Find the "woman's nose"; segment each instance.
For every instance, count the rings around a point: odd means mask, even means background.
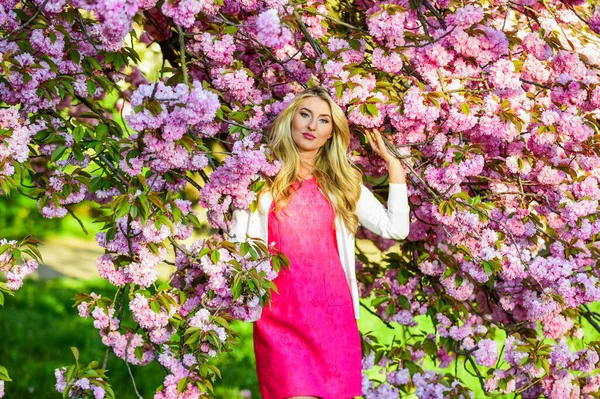
[[[311,119],[308,126],[310,130],[316,130],[317,124],[317,123],[316,119],[312,118],[314,119]]]

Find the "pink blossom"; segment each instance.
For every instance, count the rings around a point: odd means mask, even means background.
[[[488,367],[494,367],[497,361],[498,357],[498,345],[496,341],[489,339],[483,339],[478,342],[478,348],[472,353],[477,363],[483,366]]]
[[[232,71],[229,71],[223,68],[218,68],[213,71],[213,83],[215,87],[229,94],[234,99],[245,103],[247,102],[247,98],[252,92],[254,84],[254,80],[250,77],[245,69]]]
[[[545,60],[551,57],[553,52],[551,47],[541,38],[537,32],[533,32],[524,37],[522,43],[523,48],[538,60]]]
[[[538,174],[537,179],[540,183],[545,184],[552,185],[556,185],[561,183],[564,177],[562,176],[565,175],[561,171],[554,169],[548,165],[544,165]]]
[[[596,33],[600,33],[600,8],[596,7],[593,13],[588,22],[591,30],[595,32]]]
[[[404,27],[405,13],[397,12],[392,15],[385,10],[383,10],[371,15],[367,21],[369,31],[375,40],[383,44],[389,49],[404,45]]]
[[[578,55],[569,53],[563,50],[553,57],[551,61],[552,68],[557,75],[564,73],[570,76],[576,80],[580,80],[584,78],[587,73],[587,69],[584,63],[580,60]]]
[[[531,55],[527,55],[526,59],[523,65],[524,71],[535,81],[539,83],[543,83],[547,81],[551,77],[551,73],[547,66],[535,58]]]
[[[7,288],[14,291],[19,289],[23,284],[23,279],[27,276],[31,274],[36,270],[39,265],[36,260],[30,259],[19,265],[15,265],[10,269],[5,272],[7,280]]]
[[[471,4],[467,5],[457,9],[455,13],[450,15],[446,22],[451,25],[455,25],[460,28],[464,29],[478,23],[483,19],[484,15],[482,7],[475,6]]]
[[[178,0],[180,1],[173,2],[167,1],[163,3],[161,10],[165,16],[172,18],[175,24],[185,27],[191,27],[195,21],[195,15],[205,8],[203,4],[211,2],[201,0]],[[213,7],[208,5],[207,9],[212,11]]]
[[[221,64],[228,65],[233,61],[233,54],[235,50],[234,38],[230,35],[226,34],[219,38],[205,31],[201,36],[199,42],[199,46],[202,52],[204,52],[208,57]]]
[[[352,48],[348,41],[335,37],[331,37],[328,42],[328,47],[331,52],[340,52],[340,56],[345,64],[350,64],[355,63],[359,64],[363,61],[364,57],[365,47],[365,42],[363,38],[359,42],[361,47],[357,50]]]
[[[513,62],[504,59],[500,59],[493,64],[489,69],[490,73],[490,83],[495,87],[499,89],[517,89],[521,86],[521,82],[519,76],[515,71],[515,68]]]
[[[280,49],[290,42],[292,38],[292,33],[289,28],[281,24],[277,10],[273,9],[270,9],[261,13],[256,20],[257,38],[263,44],[274,49]]]
[[[125,37],[132,29],[132,19],[138,10],[138,4],[136,0],[102,0],[95,3],[92,9],[98,17],[100,23],[96,29],[100,36],[104,49],[111,51],[116,51],[122,47],[122,42]]]
[[[36,50],[53,57],[59,57],[63,56],[65,43],[63,34],[53,29],[44,29],[46,30],[37,29],[32,32],[30,39],[32,47]]]
[[[395,74],[400,72],[403,66],[402,59],[398,53],[392,52],[388,55],[380,48],[378,47],[374,49],[372,57],[373,66],[391,74]]]

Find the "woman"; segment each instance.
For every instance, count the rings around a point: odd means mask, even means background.
[[[348,122],[343,112],[324,88],[314,87],[301,92],[277,117],[270,131],[270,145],[281,166],[280,172],[266,183],[259,199],[257,211],[235,210],[229,236],[239,240],[248,237],[260,237],[290,258],[290,269],[281,270],[274,282],[279,289],[254,325],[254,342],[259,383],[263,399],[346,399],[361,395],[361,344],[356,319],[359,315],[358,291],[354,269],[354,234],[359,224],[386,238],[403,239],[409,234],[409,212],[404,172],[399,160],[389,154],[379,133],[375,131],[375,140],[368,138],[373,150],[387,162],[390,179],[390,191],[387,211],[362,183],[361,173],[348,162],[347,154],[350,138]]]

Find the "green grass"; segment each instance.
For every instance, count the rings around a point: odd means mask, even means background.
[[[7,297],[5,307],[0,309],[0,364],[7,368],[13,381],[6,383],[6,398],[32,399],[57,398],[62,397],[55,389],[54,369],[75,363],[69,346],[78,346],[82,363],[96,360],[102,363],[106,350],[90,319],[83,319],[78,316],[72,298],[78,292],[93,292],[110,296],[115,293],[110,285],[100,280],[88,281],[79,281],[71,279],[57,279],[40,281],[30,280],[12,297]],[[216,383],[216,398],[241,399],[239,392],[243,389],[251,389],[254,398],[259,398],[255,372],[252,345],[252,325],[239,323],[234,326],[241,336],[240,343],[232,353],[226,354],[219,359],[218,364],[223,374],[223,380]],[[108,376],[118,399],[135,398],[135,393],[124,362],[112,355],[108,362]],[[144,367],[131,367],[140,394],[145,398],[151,398],[156,387],[162,384],[162,373],[157,363]]]

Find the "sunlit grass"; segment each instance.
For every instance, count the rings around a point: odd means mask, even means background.
[[[12,297],[7,297],[5,307],[0,309],[0,363],[8,369],[13,382],[6,383],[6,397],[24,399],[60,398],[59,393],[55,389],[54,369],[75,363],[69,347],[74,346],[79,348],[82,362],[99,361],[101,365],[107,349],[102,343],[91,319],[83,319],[78,316],[72,298],[78,292],[93,292],[112,297],[115,288],[100,280],[84,281],[69,279],[39,281],[30,280]],[[223,373],[223,381],[216,382],[216,398],[241,399],[239,392],[244,389],[250,389],[253,398],[259,398],[256,379],[252,346],[252,325],[239,323],[234,326],[241,336],[240,343],[232,353],[226,354],[217,362]],[[109,378],[118,399],[135,398],[133,386],[123,361],[112,356],[108,360]],[[155,388],[161,385],[163,373],[155,363],[145,367],[130,366],[140,393],[144,398],[152,398]]]

